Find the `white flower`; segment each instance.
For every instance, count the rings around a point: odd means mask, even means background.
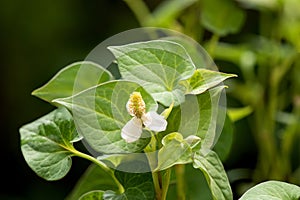
[[[138,92],[133,92],[130,96],[129,100],[126,105],[127,110],[131,116],[134,116],[131,120],[127,122],[125,126],[122,128],[121,135],[124,140],[129,143],[137,141],[140,137],[142,133],[143,125],[149,129],[156,132],[164,131],[166,129],[167,123],[163,116],[160,115],[153,111],[146,113],[145,112],[146,109],[145,104],[140,93]]]

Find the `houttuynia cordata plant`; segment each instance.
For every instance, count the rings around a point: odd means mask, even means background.
[[[120,77],[113,76],[112,72],[93,62],[88,61],[76,62],[62,69],[46,84],[31,93],[57,107],[54,111],[20,128],[21,144],[21,150],[28,165],[39,176],[49,181],[63,178],[71,168],[72,157],[77,156],[91,161],[92,165],[87,170],[67,199],[106,199],[152,200],[175,199],[201,199],[201,190],[209,188],[210,197],[202,197],[220,200],[229,200],[233,198],[229,181],[218,154],[222,152],[222,148],[214,148],[222,125],[228,123],[225,108],[222,103],[226,87],[223,83],[226,79],[235,77],[235,74],[228,74],[209,69],[204,66],[194,62],[190,55],[191,49],[181,40],[167,38],[106,47],[114,56]],[[298,186],[273,181],[264,183],[249,190],[241,199],[260,199],[258,195],[263,195],[268,199],[275,199],[294,196],[297,200],[300,194]],[[82,152],[76,149],[74,144],[79,141],[83,142],[90,153]],[[268,188],[276,189],[277,193],[269,192]]]

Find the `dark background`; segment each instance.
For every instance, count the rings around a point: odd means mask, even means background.
[[[57,72],[65,66],[76,61],[84,60],[91,50],[105,39],[118,33],[139,26],[133,15],[125,3],[119,0],[53,0],[31,0],[27,1],[17,0],[1,0],[0,5],[0,27],[1,67],[1,142],[0,148],[1,154],[1,165],[0,169],[1,177],[0,200],[21,199],[35,200],[40,199],[62,199],[67,195],[86,168],[89,162],[79,158],[73,158],[73,163],[70,173],[61,180],[52,182],[45,181],[34,173],[25,162],[20,150],[19,127],[36,119],[54,109],[51,105],[31,95],[32,91],[45,83]]]

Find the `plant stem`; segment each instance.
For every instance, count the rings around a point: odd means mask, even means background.
[[[145,148],[144,150],[148,159],[148,160],[152,175],[153,183],[156,195],[156,200],[161,200],[162,193],[161,188],[161,176],[159,171],[154,171],[156,166],[157,160],[156,160],[157,158],[155,153],[157,142],[156,135],[152,133],[152,135],[151,139],[149,143]]]
[[[147,26],[148,24],[148,22],[151,16],[150,12],[148,8],[145,3],[141,0],[124,0],[135,15],[139,22],[142,26]]]
[[[212,59],[214,58],[214,52],[219,40],[219,35],[215,34],[213,34],[209,42],[207,50]]]
[[[163,175],[162,178],[162,200],[165,200],[166,199],[169,186],[170,183],[171,169],[169,168],[165,170]]]
[[[88,160],[99,166],[99,167],[111,176],[111,177],[114,181],[118,187],[119,191],[120,194],[124,192],[124,189],[120,182],[117,180],[114,174],[113,170],[106,166],[106,164],[105,164],[99,160],[87,154],[80,152],[73,148],[72,149],[68,148],[68,150],[74,154],[74,155]]]
[[[153,182],[156,194],[156,200],[163,200],[162,198],[162,194],[160,182],[160,172],[152,172],[152,174]]]
[[[185,186],[184,182],[185,184],[184,176],[185,166],[180,164],[179,165],[175,165],[176,182],[177,188],[177,199],[180,200],[185,200],[185,189],[184,184]]]

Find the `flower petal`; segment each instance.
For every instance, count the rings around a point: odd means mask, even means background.
[[[167,125],[167,121],[165,120],[163,116],[160,115],[153,111],[151,111],[142,116],[143,124],[148,128],[153,131],[158,132],[166,130]]]
[[[134,142],[137,141],[140,137],[142,133],[142,120],[135,117],[126,123],[126,124],[122,129],[121,133],[121,137],[128,143]]]

